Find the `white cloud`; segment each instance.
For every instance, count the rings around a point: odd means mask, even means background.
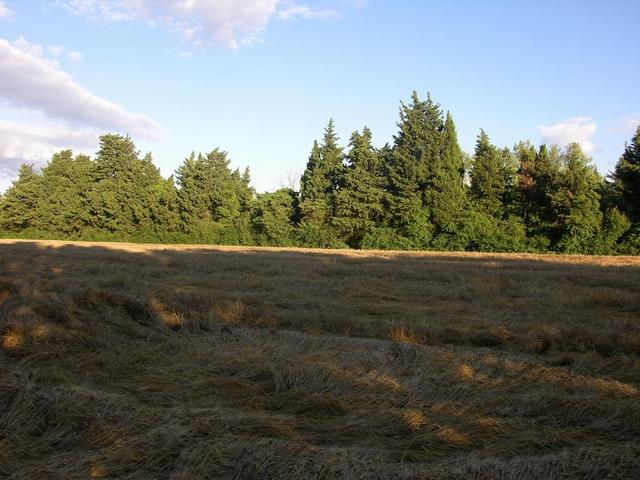
[[[138,20],[154,25],[159,24],[168,26],[171,31],[176,33],[185,41],[201,47],[216,45],[224,45],[233,49],[256,42],[272,18],[287,20],[294,18],[314,19],[331,17],[336,15],[334,11],[314,8],[298,4],[293,0],[104,0],[53,0],[54,4],[61,5],[77,15],[87,17],[97,21],[120,22]]]
[[[56,46],[44,47],[31,43],[21,37],[12,43],[0,38],[0,118],[10,118],[14,121],[0,120],[0,192],[7,187],[22,163],[32,163],[39,167],[43,166],[55,152],[70,148],[87,154],[97,150],[99,136],[107,131],[126,133],[149,139],[159,138],[162,130],[155,122],[145,116],[129,112],[120,106],[99,97],[77,83],[65,72],[61,70],[55,58],[47,58],[45,53],[58,58],[63,56],[72,62],[82,60],[82,54]]]
[[[13,47],[26,54],[31,56],[41,58],[39,59],[44,59],[44,48],[40,45],[36,44],[32,44],[26,40],[22,35],[17,40],[12,43]],[[54,63],[53,61],[49,63]]]
[[[57,46],[48,46],[46,49],[47,53],[55,57],[60,57],[64,54],[65,57],[70,61],[75,63],[80,61],[85,57],[82,53],[74,51],[67,51],[64,47],[56,45]],[[23,37],[19,37],[25,41]],[[57,66],[57,62],[53,62],[56,64]]]
[[[278,11],[277,16],[282,20],[289,20],[297,18],[308,19],[319,19],[334,18],[338,16],[338,12],[331,10],[316,10],[304,5],[291,5]]]
[[[97,130],[72,128],[60,124],[43,127],[34,127],[6,121],[0,121],[0,192],[9,186],[10,180],[15,176],[20,165],[25,163],[34,164],[38,167],[44,166],[54,153],[61,150],[70,148],[80,152],[93,152],[97,150],[99,133]]]
[[[0,19],[12,19],[14,16],[14,11],[9,8],[5,3],[4,1],[0,0]]]
[[[43,112],[46,116],[63,120],[78,125],[118,131],[146,138],[158,138],[161,130],[158,124],[145,116],[129,112],[119,105],[101,98],[75,82],[70,75],[63,71],[53,62],[43,57],[43,47],[36,45],[32,45],[22,38],[13,43],[0,39],[0,69],[3,73],[0,77],[0,97],[15,107],[27,108]]]
[[[587,154],[593,152],[595,145],[592,139],[597,130],[597,124],[589,117],[575,117],[551,126],[540,126],[539,129],[542,135],[543,141],[550,144],[557,144],[562,146],[566,146],[570,143],[579,143]]]

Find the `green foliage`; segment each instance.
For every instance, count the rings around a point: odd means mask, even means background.
[[[579,144],[573,143],[561,155],[562,163],[554,193],[550,196],[557,224],[557,240],[556,248],[560,251],[568,253],[592,253],[597,249],[598,239],[602,233],[603,215],[600,209],[602,179],[591,164],[591,159],[583,153]]]
[[[627,255],[640,255],[640,224],[636,224],[629,229],[624,236],[624,241],[616,246],[616,253]]]
[[[248,213],[254,193],[249,184],[250,179],[248,170],[241,174],[238,170],[232,171],[226,152],[216,149],[206,155],[200,154],[196,157],[193,152],[176,171],[176,177],[179,188],[178,199],[183,221],[188,231],[189,226],[199,221],[208,219],[215,222],[226,223],[232,222],[236,217]]]
[[[440,161],[443,153],[444,137],[444,123],[440,105],[434,102],[429,94],[426,101],[421,101],[415,91],[410,104],[401,104],[400,112],[399,131],[394,138],[394,144],[386,156],[384,170],[386,181],[386,189],[389,194],[387,198],[387,224],[409,239],[410,244],[418,248],[427,248],[432,237],[434,228],[429,211],[434,199],[429,196],[429,184],[436,176],[441,175],[439,171]],[[451,145],[451,153],[455,147]]]
[[[640,127],[639,125],[630,143],[625,146],[625,150],[618,162],[613,173],[613,183],[614,189],[618,196],[618,202],[633,224],[640,224]]]
[[[377,150],[372,143],[372,132],[367,128],[353,133],[345,155],[331,119],[320,142],[314,142],[298,192],[286,189],[255,195],[248,170],[232,169],[226,153],[218,148],[206,154],[190,154],[168,180],[162,177],[150,154],[141,157],[131,138],[119,135],[103,135],[95,160],[66,150],[56,153],[41,173],[24,164],[12,185],[0,198],[0,237],[62,238],[104,241],[132,241],[178,243],[198,243],[408,250],[425,249],[506,252],[525,251],[610,254],[640,254],[640,127],[627,146],[607,184],[576,143],[564,149],[519,142],[512,150],[497,148],[481,130],[473,157],[461,152],[453,118],[428,96],[423,102],[414,91],[409,104],[401,103],[398,130],[392,142]]]
[[[383,215],[384,179],[382,175],[380,160],[377,152],[371,144],[371,131],[365,127],[362,133],[354,132],[351,138],[349,151],[346,157],[347,163],[340,187],[336,194],[336,214],[331,221],[336,229],[351,247],[359,248],[363,238],[368,232],[381,222]]]
[[[123,232],[127,234],[153,229],[152,206],[152,196],[149,195],[149,191],[164,182],[157,167],[153,164],[150,154],[141,159],[131,138],[118,135],[106,135],[100,138],[100,149],[96,156],[91,187],[87,195],[88,221],[93,228],[110,232]]]
[[[314,143],[307,167],[301,179],[300,206],[303,221],[310,222],[320,225],[325,225],[335,213],[336,197],[342,178],[344,170],[342,149],[338,146],[338,140],[333,119],[330,119],[324,134],[322,144]]]
[[[498,218],[481,209],[469,209],[464,215],[460,223],[457,237],[453,244],[458,248],[449,248],[453,250],[482,251],[487,252],[517,252],[526,251],[526,238],[524,225],[518,217],[510,216],[505,219]]]
[[[425,194],[425,203],[431,214],[430,219],[439,234],[450,231],[459,219],[467,203],[464,181],[465,170],[463,153],[458,143],[456,128],[452,116],[448,112],[444,126],[442,142],[442,151],[440,155],[434,158],[427,184]]]
[[[471,181],[471,188],[470,190],[472,198],[481,211],[496,217],[502,217],[504,213],[504,201],[508,186],[506,176],[507,171],[503,156],[495,146],[491,144],[488,136],[482,129],[476,143],[474,162],[470,177]]]
[[[253,206],[251,214],[251,223],[256,240],[259,245],[270,246],[293,246],[296,244],[295,231],[293,222],[296,215],[297,201],[297,196],[295,192],[289,189],[283,189],[274,192],[259,194]]]
[[[41,188],[46,194],[41,198],[37,208],[37,218],[36,229],[53,234],[58,233],[73,236],[80,234],[91,222],[87,208],[87,199],[91,188],[94,171],[94,163],[86,155],[79,155],[74,158],[71,150],[66,150],[53,155],[52,159],[42,172],[41,181]]]
[[[332,224],[332,218],[336,215],[338,191],[344,178],[343,152],[339,145],[334,123],[332,118],[326,127],[322,143],[314,143],[305,171],[301,179],[300,198],[300,212],[301,216],[300,237],[305,245],[322,246],[345,245],[339,239],[337,232]]]
[[[603,254],[608,254],[615,253],[618,248],[618,242],[631,227],[631,223],[627,217],[616,208],[612,208],[604,213],[602,230],[600,237],[595,249],[594,253]]]
[[[518,163],[517,184],[518,193],[515,199],[515,208],[519,215],[523,218],[531,244],[534,249],[546,250],[550,245],[551,241],[550,237],[554,229],[555,219],[551,200],[559,173],[559,151],[554,147],[550,153],[546,145],[542,145],[538,151],[530,142],[521,142],[514,148],[514,154]]]
[[[406,237],[402,236],[394,229],[387,227],[376,227],[367,231],[363,236],[361,241],[360,248],[371,250],[413,250],[412,246],[410,242]]]
[[[13,232],[17,232],[30,229],[35,227],[38,220],[37,211],[38,206],[41,199],[44,195],[41,179],[36,173],[32,165],[22,165],[19,170],[17,178],[2,197],[2,201],[0,205],[0,225],[2,229]]]

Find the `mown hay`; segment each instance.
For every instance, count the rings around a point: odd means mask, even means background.
[[[37,478],[224,479],[495,479],[637,478],[640,453],[640,326],[637,315],[640,284],[640,259],[626,258],[408,253],[101,245],[3,241],[0,250],[0,477],[21,480]]]

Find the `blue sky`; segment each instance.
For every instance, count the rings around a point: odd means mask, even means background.
[[[399,101],[407,99],[414,88],[422,97],[428,93],[455,117],[462,149],[471,152],[479,129],[483,127],[498,146],[511,146],[518,140],[557,142],[580,141],[603,173],[612,168],[640,120],[639,0],[421,0],[162,0],[0,0],[0,188],[4,188],[22,160],[42,165],[54,150],[68,146],[94,153],[97,136],[108,131],[130,133],[142,151],[151,150],[164,175],[169,175],[192,150],[208,151],[218,146],[229,152],[233,166],[251,167],[253,183],[259,191],[281,187],[287,175],[302,173],[313,139],[319,137],[330,116],[334,118],[344,144],[352,131],[369,125],[378,146],[390,141],[396,129]]]

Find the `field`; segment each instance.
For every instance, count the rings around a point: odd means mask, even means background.
[[[0,242],[0,475],[13,479],[117,478],[130,479],[277,479],[281,478],[364,479],[605,479],[640,478],[640,258],[335,251],[5,241]]]

